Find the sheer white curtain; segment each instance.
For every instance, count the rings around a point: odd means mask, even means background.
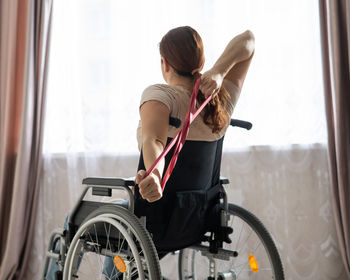
[[[322,89],[317,1],[184,1],[120,1],[102,0],[66,1],[62,0],[55,3],[55,21],[53,27],[53,35],[49,91],[45,149],[47,153],[64,152],[102,152],[137,153],[135,130],[139,118],[137,106],[143,89],[150,84],[162,82],[158,44],[162,36],[171,28],[182,25],[190,25],[199,31],[204,40],[206,60],[205,69],[211,67],[230,39],[235,35],[250,28],[256,36],[256,53],[234,116],[252,120],[255,128],[247,135],[240,133],[234,136],[228,135],[227,148],[266,144],[271,145],[285,145],[299,143],[324,143],[326,138]]]
[[[32,263],[41,262],[44,255],[44,245],[51,230],[62,224],[65,214],[73,205],[81,190],[81,179],[86,176],[133,176],[136,170],[138,157],[136,138],[136,129],[138,121],[138,103],[143,89],[152,83],[162,83],[158,45],[161,38],[169,29],[182,25],[190,25],[200,33],[204,42],[206,59],[205,70],[211,66],[233,36],[250,28],[254,32],[256,39],[256,52],[235,112],[234,117],[250,120],[254,126],[250,132],[231,129],[226,134],[223,173],[232,180],[228,192],[232,201],[239,203],[257,213],[274,235],[282,255],[288,279],[342,279],[344,272],[339,255],[330,208],[328,188],[329,184],[325,146],[326,138],[321,67],[318,1],[243,0],[207,1],[166,1],[60,0],[54,2],[54,11],[44,150],[45,154],[45,167],[38,216],[38,237],[35,242],[37,250]]]

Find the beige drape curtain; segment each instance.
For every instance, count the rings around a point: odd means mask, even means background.
[[[350,63],[350,1],[346,0],[320,0],[320,15],[322,46],[326,109],[328,130],[328,146],[329,164],[332,195],[333,209],[339,245],[342,257],[348,277],[350,278],[350,71],[349,67]]]
[[[0,264],[0,279],[23,279],[31,247],[34,230],[34,221],[38,197],[38,182],[41,169],[41,151],[46,74],[47,70],[48,43],[51,15],[52,0],[0,0]]]

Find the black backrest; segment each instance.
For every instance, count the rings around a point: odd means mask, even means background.
[[[164,194],[171,192],[178,191],[188,190],[202,189],[206,190],[219,183],[223,140],[223,136],[221,139],[212,142],[200,141],[186,141],[179,155],[174,169],[166,185]],[[166,156],[164,172],[168,166],[174,152],[174,146]],[[141,153],[139,161],[138,170],[145,169],[142,153]],[[168,138],[167,145],[168,145],[172,139]]]
[[[138,217],[145,216],[147,229],[152,234],[153,240],[158,252],[166,252],[180,249],[199,242],[205,233],[211,225],[216,223],[217,217],[215,219],[209,218],[211,210],[218,201],[220,189],[220,170],[223,138],[219,140],[211,142],[199,141],[186,141],[180,153],[173,172],[166,185],[161,199],[152,203],[143,200],[139,193],[137,185],[135,188],[135,213]],[[165,158],[165,171],[170,161],[174,149],[172,149]],[[141,153],[138,170],[145,169],[142,154]],[[168,144],[172,139],[168,139]]]

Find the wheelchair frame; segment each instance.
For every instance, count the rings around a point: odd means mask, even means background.
[[[47,250],[44,270],[42,279],[46,279],[46,275],[50,259],[57,262],[61,271],[64,270],[69,243],[72,238],[71,233],[74,217],[79,213],[78,215],[89,216],[85,209],[79,214],[83,202],[88,203],[92,203],[92,210],[90,207],[90,213],[101,206],[110,205],[117,205],[106,202],[96,202],[85,200],[84,199],[90,189],[92,190],[92,194],[98,196],[112,196],[112,190],[123,190],[128,196],[128,205],[127,209],[132,213],[134,212],[134,196],[131,187],[135,185],[133,179],[113,178],[85,178],[82,183],[86,186],[72,210],[68,222],[68,230],[57,229],[52,232]],[[238,279],[237,276],[218,274],[216,266],[215,260],[222,260],[226,261],[231,258],[238,257],[238,252],[222,248],[222,240],[217,240],[215,237],[209,240],[209,246],[205,246],[200,244],[195,244],[187,248],[192,250],[199,251],[201,254],[209,259],[209,277],[206,279]],[[267,234],[263,238],[268,238],[269,248],[268,250],[272,250],[273,258],[278,271],[274,279],[284,279],[282,264],[276,247],[266,229],[264,228]],[[229,212],[229,204],[225,190],[223,187],[220,198],[222,205],[220,225],[224,228],[228,228]],[[228,184],[230,180],[220,177],[220,185]],[[60,247],[59,252],[54,251],[58,240],[60,241]],[[145,219],[141,219],[141,222],[145,228]],[[62,277],[59,272],[55,279]],[[179,268],[179,274],[181,275],[181,268]]]
[[[208,269],[207,280],[236,280],[240,278],[242,272],[250,279],[257,279],[256,271],[272,271],[268,279],[284,280],[283,266],[276,246],[271,236],[259,219],[247,210],[237,205],[228,203],[227,195],[223,186],[230,183],[228,179],[220,177],[220,224],[218,232],[211,231],[209,236],[205,235],[201,243],[192,245],[180,251],[179,258],[179,276],[181,280],[190,278],[196,280],[197,273],[202,273],[195,268],[196,262],[195,254],[199,252],[201,256],[205,257],[206,265]],[[139,272],[140,279],[148,279],[161,280],[158,256],[154,256],[155,247],[147,232],[145,216],[138,219],[134,216],[135,200],[132,188],[135,184],[133,179],[113,178],[84,178],[81,184],[86,185],[69,216],[67,229],[57,229],[52,232],[48,246],[42,279],[46,279],[50,261],[55,261],[60,268],[56,273],[56,280],[77,278],[76,274],[68,277],[67,266],[67,255],[70,259],[69,250],[70,244],[79,228],[91,214],[103,208],[116,209],[114,214],[104,214],[97,217],[103,217],[112,222],[117,219],[117,211],[125,212],[121,207],[112,203],[83,200],[91,188],[92,195],[112,197],[112,190],[121,190],[127,193],[128,199],[128,204],[127,208],[130,218],[138,220],[133,222],[137,229],[143,232],[143,237],[140,243],[146,243],[145,251],[149,250],[153,253],[143,252],[143,257],[150,256],[151,260],[148,264],[153,273],[149,278],[145,278],[144,271]],[[245,252],[245,244],[241,249],[238,245],[240,241],[242,232],[249,231],[249,237],[254,234],[259,246],[252,250],[252,255]],[[249,260],[244,260],[244,265],[248,267],[247,272],[242,269],[233,261],[235,268],[231,268],[231,263],[228,269],[219,272],[216,260],[224,261],[230,261],[246,254]],[[271,267],[266,269],[264,263],[259,263],[260,269],[254,255],[262,243],[263,253]],[[240,231],[236,247],[232,249],[224,248],[224,245],[230,243],[231,234]],[[250,129],[251,123],[235,119],[231,119],[230,125]],[[113,256],[113,254],[94,249],[105,256]],[[243,226],[239,229],[238,224],[229,224],[233,219]],[[126,277],[127,273],[122,275],[122,279],[136,279]],[[59,252],[56,248],[58,241],[60,245]],[[80,265],[76,257],[75,264]],[[134,228],[132,234],[137,235]],[[130,228],[126,230],[131,233]]]

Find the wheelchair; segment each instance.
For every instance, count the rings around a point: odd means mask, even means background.
[[[242,207],[228,202],[224,187],[230,181],[220,176],[221,153],[223,138],[215,146],[204,143],[202,149],[213,150],[214,158],[202,157],[193,150],[201,144],[192,145],[187,140],[182,153],[186,156],[198,156],[198,164],[208,166],[209,162],[216,162],[212,167],[213,174],[209,174],[210,178],[218,177],[217,183],[209,182],[207,186],[214,186],[204,192],[200,188],[189,191],[186,182],[193,171],[190,166],[182,165],[176,166],[168,185],[172,184],[171,179],[175,180],[176,175],[182,174],[180,185],[184,186],[182,191],[177,190],[166,197],[165,192],[161,201],[149,205],[141,199],[133,179],[113,178],[83,178],[84,190],[70,213],[66,229],[56,229],[50,237],[42,279],[46,279],[50,263],[55,262],[59,268],[55,275],[56,280],[89,279],[149,279],[158,280],[162,279],[159,258],[171,252],[178,252],[178,279],[183,280],[266,279],[284,280],[284,273],[282,263],[276,246],[269,232],[256,216]],[[88,194],[94,197],[111,197],[114,190],[123,191],[127,197],[122,203],[95,201],[87,198]],[[231,118],[231,125],[251,129],[251,123]],[[163,214],[165,215],[162,222],[153,219]],[[144,167],[141,153],[139,169]],[[173,201],[175,196],[181,195],[181,199]],[[106,262],[110,263],[108,271],[106,268]],[[168,215],[163,213],[173,212]],[[198,183],[203,184],[206,180]]]

